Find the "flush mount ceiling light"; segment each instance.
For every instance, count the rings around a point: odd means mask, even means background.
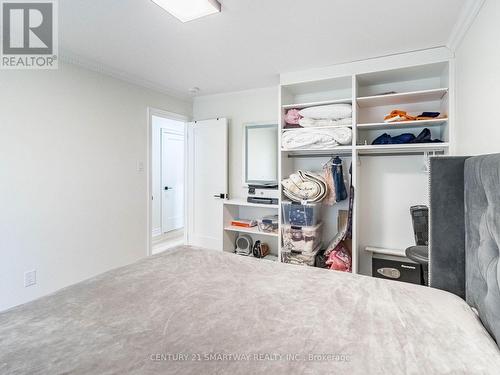
[[[170,13],[181,21],[186,22],[209,15],[221,12],[221,4],[216,0],[151,0],[155,3]]]

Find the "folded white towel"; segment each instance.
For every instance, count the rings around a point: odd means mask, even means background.
[[[347,127],[337,127],[339,128],[311,129],[297,129],[286,131],[282,134],[282,147],[285,149],[299,149],[303,148],[320,149],[327,149],[340,145],[347,145],[351,143],[352,139],[352,130]]]
[[[299,125],[305,128],[316,127],[339,126],[337,127],[346,126],[351,126],[352,124],[352,118],[347,118],[335,120],[331,119],[321,119],[303,118],[299,120]]]
[[[316,119],[341,119],[345,118],[352,117],[352,108],[351,104],[333,104],[329,105],[319,106],[305,108],[298,112],[302,117]]]

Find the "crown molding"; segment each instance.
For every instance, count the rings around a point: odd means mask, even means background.
[[[191,98],[188,94],[177,91],[156,83],[119,70],[112,67],[84,57],[65,50],[60,50],[59,57],[62,62],[77,66],[92,71],[109,76],[116,79],[138,86],[152,90],[172,97],[179,100],[186,101],[191,101]]]
[[[454,53],[459,46],[478,15],[486,0],[466,0],[458,19],[455,24],[447,44],[446,46]]]

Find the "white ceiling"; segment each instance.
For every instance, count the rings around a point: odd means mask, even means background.
[[[60,44],[63,57],[90,66],[159,88],[178,96],[188,97],[188,88],[199,86],[201,95],[276,85],[279,73],[326,66],[333,64],[446,45],[466,0],[222,0],[222,13],[183,24],[149,0],[59,0]]]

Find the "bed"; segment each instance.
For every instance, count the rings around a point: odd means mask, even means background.
[[[494,339],[498,331],[497,319],[500,309],[498,301],[498,247],[494,250],[500,231],[489,232],[488,254],[494,254],[494,270],[490,258],[476,255],[484,250],[484,241],[476,241],[485,235],[482,225],[470,225],[465,243],[465,253],[478,261],[463,269],[465,284],[468,303],[458,295],[442,289],[450,288],[450,282],[435,274],[433,278],[439,289],[314,268],[288,265],[204,249],[181,247],[106,273],[0,314],[0,374],[335,374],[498,374],[500,370],[500,352]],[[467,194],[465,211],[491,221],[489,229],[498,222],[498,206],[476,201]],[[490,162],[471,165],[476,177],[473,183],[466,183],[465,189],[485,190],[481,173],[475,168],[496,167]]]

